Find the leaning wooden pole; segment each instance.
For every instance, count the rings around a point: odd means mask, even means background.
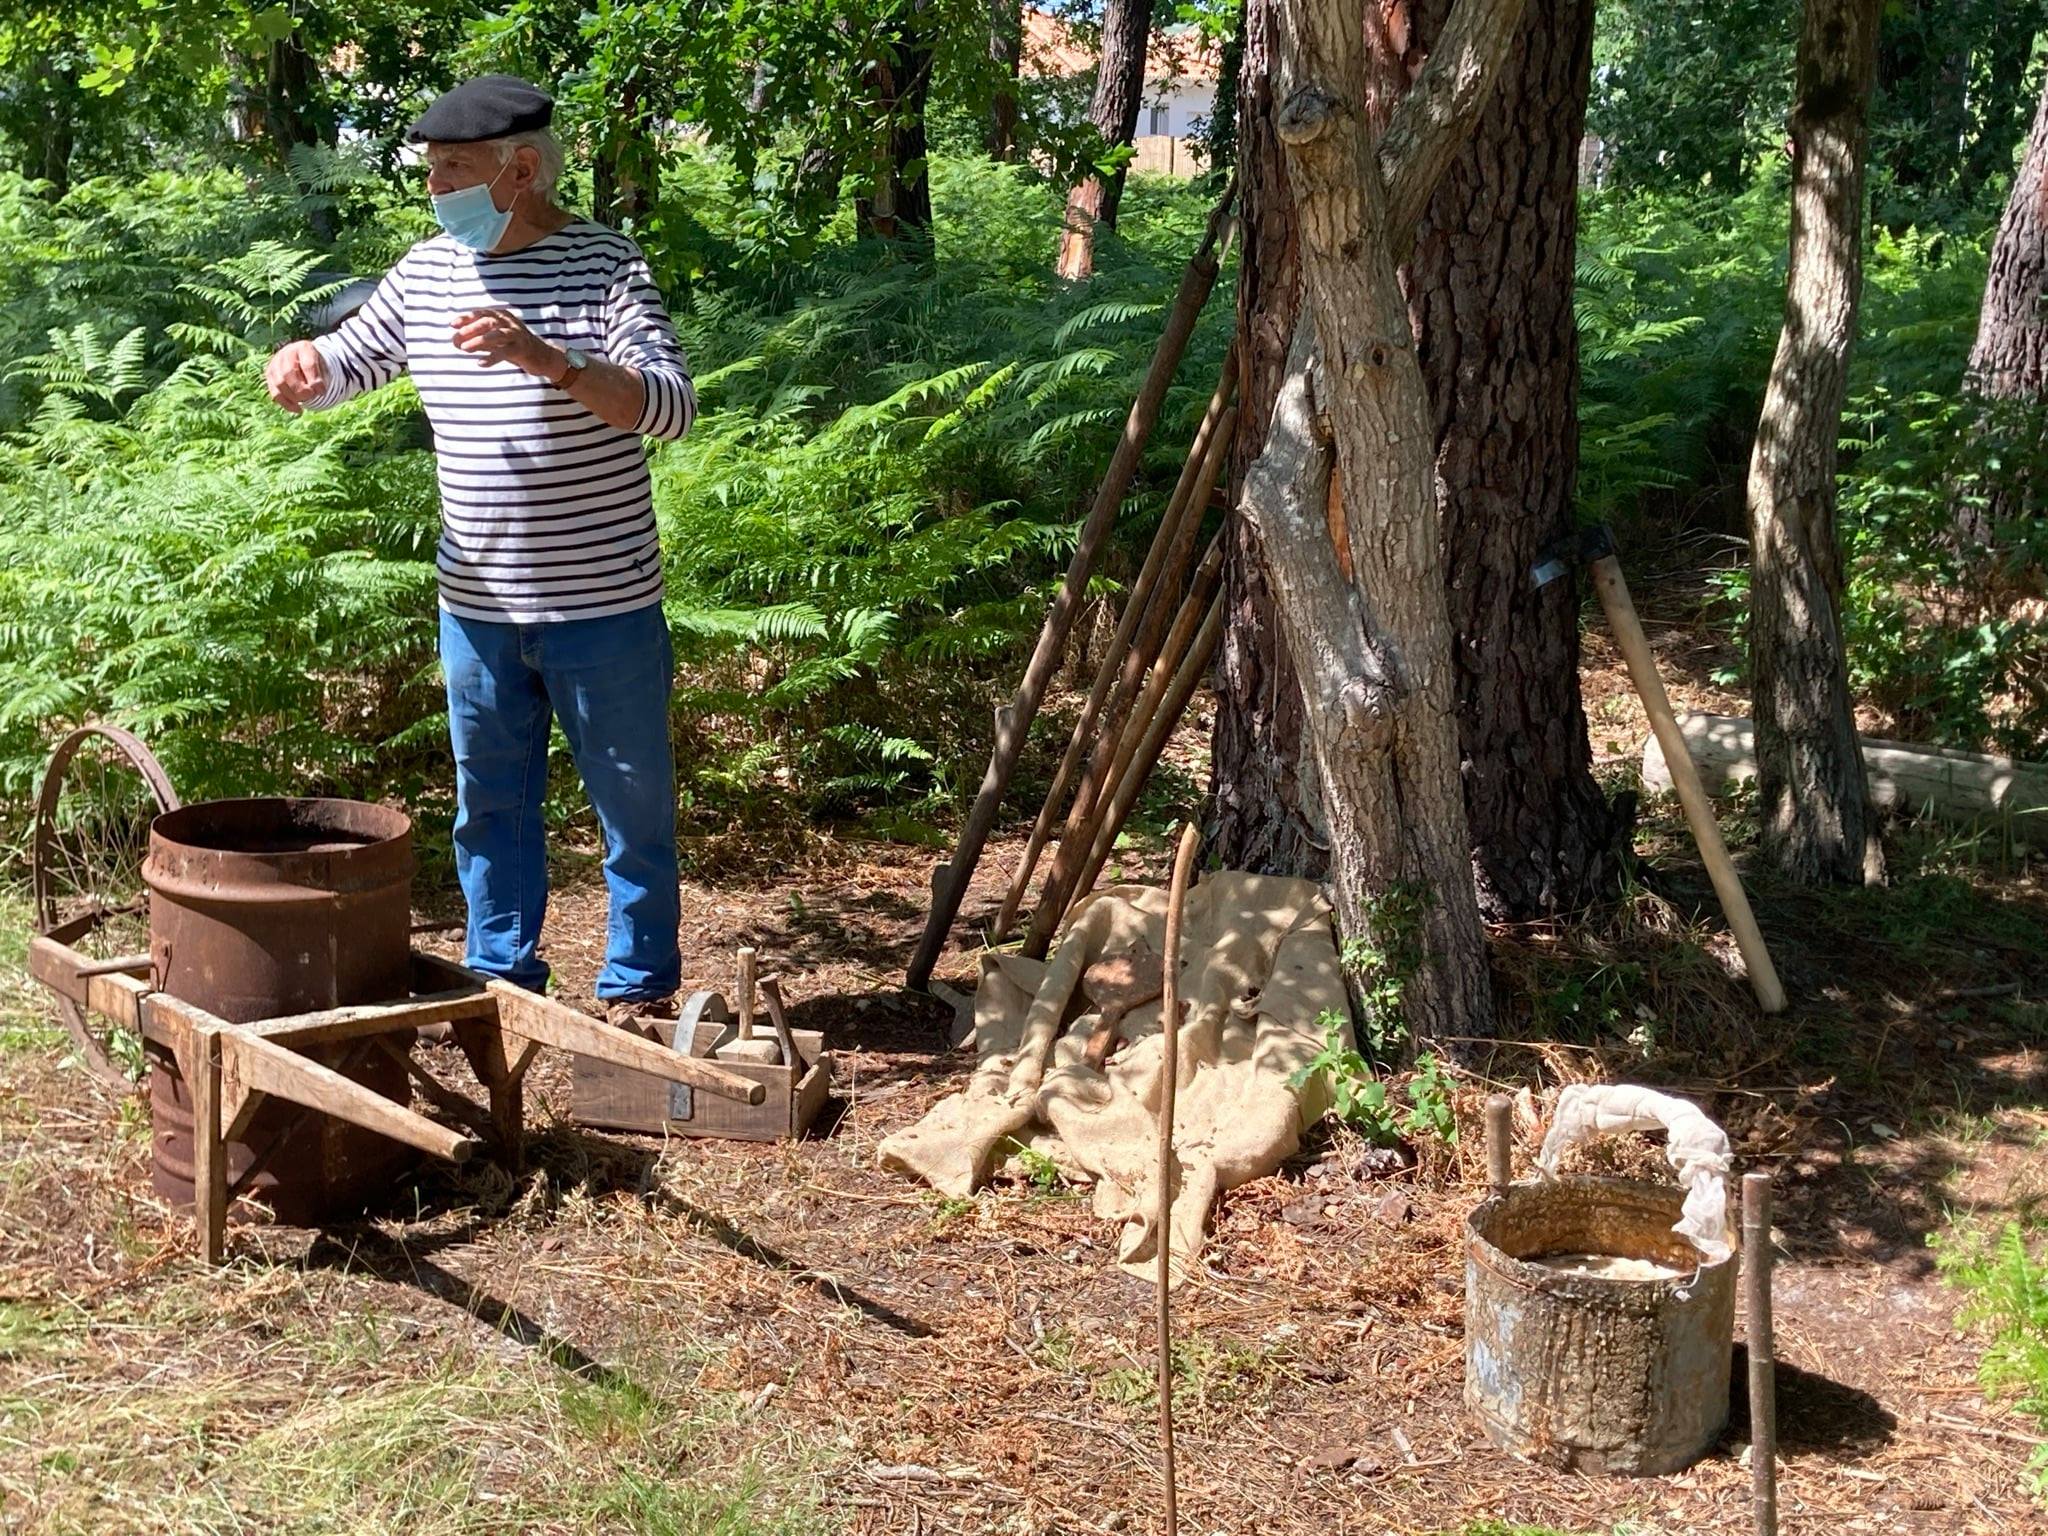
[[[1011,929],[1063,798],[1092,741],[1124,659],[1157,590],[1179,573],[1165,570],[1187,521],[1199,519],[1215,476],[1208,467],[1220,444],[1228,447],[1237,415],[1228,402],[1234,390],[1236,348],[1233,344],[1183,470],[1123,611],[1033,827],[990,937],[999,944]]]
[[[1177,1087],[1178,1059],[1180,955],[1185,899],[1200,838],[1198,827],[1191,823],[1183,829],[1171,875],[1164,943],[1161,1027],[1162,1033],[1158,1151],[1155,1197],[1157,1368],[1162,1479],[1164,1487],[1164,1532],[1171,1536],[1177,1531],[1177,1497],[1172,1389],[1170,1281],[1171,1277],[1174,1173],[1173,1140]]]
[[[1174,676],[1165,697],[1150,722],[1125,775],[1118,782],[1090,854],[1061,913],[1054,915],[1054,927],[1073,905],[1089,893],[1143,787],[1163,753],[1166,744],[1215,653],[1222,632],[1222,598],[1220,593],[1212,602],[1202,628]]]
[[[1218,275],[1237,188],[1234,178],[1210,215],[1202,240],[1184,273],[1152,361],[1080,535],[1076,550],[1011,704],[998,714],[992,756],[950,863],[934,874],[931,912],[905,977],[911,990],[925,988],[994,822],[1029,729],[1059,660],[1100,549],[1138,467],[1139,459],[1200,313]]]
[[[1775,1347],[1771,1300],[1773,1257],[1770,1238],[1772,1197],[1770,1174],[1759,1171],[1746,1174],[1742,1180],[1743,1270],[1745,1283],[1754,1523],[1757,1536],[1777,1536]]]
[[[1220,536],[1211,543],[1177,612],[1128,720],[1107,724],[1097,753],[1070,813],[1023,947],[1025,955],[1035,958],[1044,956],[1073,895],[1078,876],[1113,797],[1196,634],[1220,578],[1222,551]]]

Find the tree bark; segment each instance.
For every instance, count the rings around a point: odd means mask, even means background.
[[[1449,582],[1462,777],[1481,909],[1490,919],[1517,920],[1582,908],[1614,884],[1628,827],[1595,783],[1579,683],[1578,603],[1569,581],[1535,587],[1528,573],[1573,528],[1578,454],[1578,345],[1574,311],[1579,149],[1588,94],[1594,7],[1591,0],[1530,0],[1498,85],[1469,142],[1438,184],[1418,227],[1403,283],[1431,403]],[[1391,0],[1369,19],[1381,118],[1405,92],[1442,31],[1451,0]]]
[[[1241,213],[1238,307],[1240,424],[1228,469],[1224,583],[1225,630],[1216,667],[1217,710],[1213,736],[1211,824],[1204,839],[1225,868],[1321,878],[1329,855],[1312,760],[1302,747],[1302,700],[1291,657],[1279,630],[1254,525],[1241,514],[1247,475],[1261,452],[1284,378],[1300,305],[1299,250],[1283,150],[1275,124],[1274,57],[1281,20],[1277,0],[1247,0],[1238,88],[1237,168]]]
[[[2014,432],[2029,443],[2038,442],[2048,401],[2048,82],[2043,91],[1994,244],[1977,333],[1965,379],[1965,389],[1981,403],[1981,431],[1993,442]],[[2019,450],[2006,458],[2013,467],[1990,483],[1984,501],[1960,505],[1956,521],[1963,545],[1994,550],[2002,541],[2000,527],[2040,509],[2045,488],[2032,482],[2025,469],[2035,456],[2018,444]]]
[[[913,0],[899,33],[868,73],[879,122],[874,176],[868,192],[856,200],[857,226],[867,234],[899,244],[913,259],[924,263],[932,258],[932,209],[928,169],[926,112],[935,57],[931,39],[926,33],[930,0]]]
[[[989,0],[990,34],[989,58],[1009,83],[997,89],[991,96],[986,141],[987,154],[997,162],[1012,163],[1017,159],[1017,140],[1018,102],[1015,85],[1020,77],[1022,45],[1022,0]]]
[[[1836,524],[1836,448],[1860,290],[1865,150],[1880,0],[1808,0],[1798,48],[1791,130],[1793,144],[1791,242],[1784,323],[1768,383],[1748,479],[1752,574],[1750,634],[1764,847],[1786,876],[1805,883],[1881,882],[1884,868],[1849,699],[1840,616],[1843,570]]]
[[[2048,82],[2044,84],[2032,129],[2003,214],[1993,249],[1976,337],[1966,376],[1966,389],[1989,406],[1994,430],[2001,406],[2028,417],[2038,432],[2041,410],[2048,405]],[[1964,531],[1975,542],[1989,542],[1998,524],[2021,514],[2027,503],[2026,486],[2009,484],[1993,495],[1989,506],[1968,508],[1962,517]]]
[[[615,230],[639,225],[651,214],[658,191],[658,158],[643,118],[638,82],[629,81],[623,88],[592,165],[594,217]]]
[[[1105,0],[1096,84],[1089,119],[1099,135],[1104,153],[1133,142],[1142,97],[1153,0]],[[1059,276],[1073,282],[1091,276],[1096,224],[1115,229],[1126,170],[1120,166],[1113,174],[1086,173],[1069,193],[1056,269]]]
[[[71,183],[70,164],[75,145],[76,74],[73,67],[46,54],[37,60],[36,72],[46,107],[39,142],[28,168],[30,174],[49,184],[48,199],[57,202],[68,193]]]
[[[1436,53],[1374,143],[1364,100],[1368,64],[1363,27],[1345,0],[1282,0],[1275,48],[1277,117],[1295,207],[1305,300],[1266,456],[1247,488],[1246,514],[1262,531],[1271,590],[1299,672],[1307,744],[1321,783],[1339,925],[1346,938],[1388,937],[1382,920],[1394,909],[1418,913],[1412,972],[1401,976],[1403,1021],[1421,1043],[1492,1032],[1491,988],[1469,856],[1470,842],[1459,777],[1451,634],[1434,472],[1430,404],[1394,262],[1435,185],[1468,137],[1520,20],[1521,0],[1464,0],[1448,21]],[[1314,461],[1304,442],[1311,375],[1327,420],[1340,485],[1334,494],[1296,466]],[[1353,574],[1348,582],[1329,535],[1331,503],[1338,501]],[[1312,351],[1328,364],[1310,369]]]

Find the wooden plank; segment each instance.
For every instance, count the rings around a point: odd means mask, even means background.
[[[137,977],[112,971],[88,976],[82,973],[102,964],[49,936],[37,935],[30,940],[30,972],[39,984],[119,1026],[140,1033],[142,1026],[142,998],[149,994],[148,983]]]
[[[482,1137],[496,1134],[490,1118],[483,1108],[441,1082],[415,1059],[410,1047],[388,1036],[375,1038],[375,1048],[399,1062],[416,1088],[432,1103]]]
[[[477,1139],[458,1134],[323,1065],[270,1040],[229,1027],[219,1032],[225,1070],[235,1074],[240,1091],[266,1093],[331,1115],[455,1163],[466,1161],[478,1147]]]
[[[495,999],[483,991],[467,988],[436,992],[395,1003],[348,1006],[262,1020],[239,1026],[246,1033],[298,1047],[334,1042],[369,1035],[410,1031],[427,1024],[473,1019],[495,1019],[499,1007]]]
[[[194,1218],[203,1263],[218,1265],[224,1261],[227,1196],[227,1163],[221,1113],[222,1059],[221,1032],[210,1027],[194,1031],[187,1063],[187,1085],[193,1116]]]
[[[567,1006],[498,979],[486,977],[439,958],[415,953],[416,969],[479,982],[499,1003],[497,1026],[504,1035],[566,1050],[579,1056],[621,1066],[670,1082],[686,1083],[699,1091],[750,1105],[763,1103],[767,1088],[724,1066],[677,1055],[642,1037],[597,1021]]]

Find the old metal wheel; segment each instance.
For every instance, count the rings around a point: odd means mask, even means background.
[[[146,746],[131,733],[111,725],[88,725],[72,732],[57,747],[46,770],[37,802],[33,847],[33,883],[38,932],[57,938],[95,961],[142,953],[148,950],[148,894],[141,877],[151,823],[158,813],[179,808],[179,800],[162,768]],[[140,1040],[67,998],[57,999],[58,1011],[87,1066],[104,1082],[123,1091],[131,1089],[143,1065]]]

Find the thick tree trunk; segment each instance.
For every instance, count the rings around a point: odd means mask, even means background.
[[[1966,389],[1983,404],[1982,430],[1995,441],[2012,432],[2028,442],[2038,442],[2048,404],[2048,82],[2044,84],[2033,125],[1994,243],[1977,333],[1966,376]],[[1960,507],[1956,521],[1965,546],[1997,548],[2001,526],[2040,510],[2048,488],[2033,482],[2023,469],[2035,456],[2023,448],[2006,457],[2014,467],[1993,483],[1985,500]]]
[[[1006,163],[1014,162],[1018,152],[1016,132],[1018,117],[1016,86],[1020,74],[1022,46],[1022,0],[989,0],[990,34],[989,56],[997,71],[1007,77],[1009,84],[999,88],[991,95],[986,140],[986,151],[993,160]]]
[[[1430,405],[1394,263],[1429,197],[1468,136],[1520,19],[1521,0],[1466,1],[1448,22],[1437,54],[1374,143],[1364,103],[1368,59],[1357,13],[1342,0],[1282,0],[1275,48],[1277,119],[1295,203],[1306,311],[1299,322],[1266,453],[1247,487],[1245,515],[1258,526],[1274,599],[1300,674],[1306,742],[1321,784],[1339,926],[1346,935],[1415,949],[1400,978],[1403,1021],[1423,1043],[1491,1033],[1494,1012],[1459,776],[1451,634],[1434,472]],[[1333,493],[1299,466],[1313,463],[1311,392],[1327,420],[1340,487]],[[1340,503],[1351,578],[1329,536],[1331,504]],[[1402,912],[1414,914],[1413,934],[1389,933]]]
[[[2032,130],[2003,215],[1993,249],[1977,332],[1967,372],[1967,388],[1988,402],[2017,402],[2038,407],[2048,404],[2048,83],[2044,83]],[[1979,532],[1989,532],[1990,524],[2019,510],[2016,505],[1992,509]]]
[[[1302,705],[1296,674],[1273,609],[1255,529],[1248,519],[1233,514],[1226,529],[1224,583],[1226,626],[1216,668],[1217,711],[1212,748],[1212,822],[1206,841],[1223,867],[1320,878],[1328,864],[1312,759],[1302,747]],[[1280,20],[1277,0],[1248,0],[1238,91],[1237,165],[1242,231],[1238,297],[1240,423],[1228,472],[1228,507],[1241,507],[1246,477],[1263,448],[1283,381],[1300,306],[1299,252],[1283,150],[1275,124],[1274,57]]]
[[[1808,0],[1798,50],[1791,128],[1793,145],[1791,242],[1784,324],[1768,383],[1748,480],[1752,573],[1750,636],[1764,846],[1787,876],[1810,884],[1882,880],[1883,866],[1848,694],[1840,612],[1843,572],[1836,522],[1836,448],[1860,288],[1865,146],[1880,0]]]
[[[1534,586],[1528,573],[1573,528],[1578,452],[1578,356],[1574,301],[1578,160],[1589,84],[1593,0],[1528,0],[1523,24],[1473,136],[1432,195],[1402,276],[1432,407],[1453,629],[1461,769],[1481,908],[1492,919],[1522,919],[1583,907],[1615,882],[1627,826],[1595,784],[1579,684],[1578,604],[1570,582]],[[1389,112],[1439,37],[1451,0],[1393,0],[1370,32]]]
[[[1142,97],[1153,0],[1105,0],[1095,93],[1088,119],[1099,134],[1103,152],[1133,143]],[[1115,228],[1126,172],[1120,166],[1112,175],[1086,174],[1069,193],[1061,245],[1056,265],[1059,277],[1081,281],[1091,275],[1096,224]]]
[[[916,260],[927,261],[932,257],[932,211],[927,159],[926,110],[934,61],[931,39],[925,33],[929,0],[916,0],[901,34],[869,73],[880,122],[874,179],[869,193],[857,200],[857,223],[864,232],[900,244]]]

